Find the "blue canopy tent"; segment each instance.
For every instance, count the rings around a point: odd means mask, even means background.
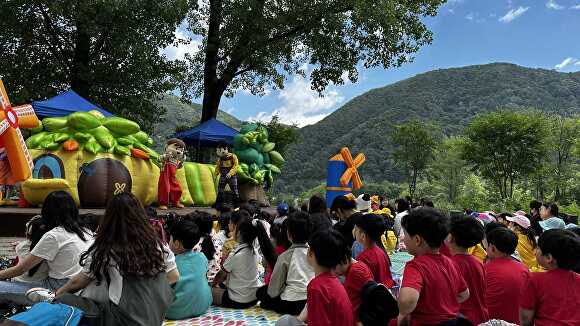
[[[232,145],[234,136],[240,133],[239,132],[214,118],[207,121],[191,129],[177,133],[174,137],[182,140],[189,145],[193,145],[197,147],[198,159],[199,160],[200,147],[216,147],[221,142],[223,142]]]
[[[36,114],[41,117],[59,117],[66,116],[74,112],[81,111],[87,112],[93,110],[99,111],[106,116],[112,116],[112,114],[93,104],[79,95],[71,89],[67,90],[68,91],[63,92],[52,98],[42,101],[33,101],[32,104]]]

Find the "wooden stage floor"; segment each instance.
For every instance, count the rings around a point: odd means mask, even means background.
[[[20,237],[24,236],[25,223],[32,217],[41,213],[41,208],[0,207],[0,237]],[[174,212],[179,215],[182,216],[186,215],[195,211],[201,211],[209,213],[213,215],[217,213],[215,209],[207,207],[185,207],[187,208],[179,209],[157,210],[159,216],[167,215],[170,212]],[[103,216],[105,209],[80,209],[79,214],[93,214],[97,216]],[[271,214],[275,213],[276,209],[272,207],[264,207],[261,209]]]

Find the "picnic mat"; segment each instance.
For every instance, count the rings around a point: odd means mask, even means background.
[[[210,306],[209,310],[204,316],[178,321],[166,321],[162,326],[267,326],[274,325],[280,316],[275,312],[262,309],[258,306],[246,309],[233,309],[214,306]]]

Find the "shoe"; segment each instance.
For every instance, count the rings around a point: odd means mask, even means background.
[[[179,203],[178,203],[174,206],[178,209],[181,209],[185,207],[183,204]]]
[[[163,205],[159,206],[159,209],[162,210],[166,210],[169,208],[167,206]]]
[[[32,302],[34,303],[45,302],[51,302],[55,299],[55,294],[51,291],[47,289],[43,288],[32,288],[26,292],[26,298]]]

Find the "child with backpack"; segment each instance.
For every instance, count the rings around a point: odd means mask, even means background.
[[[175,260],[180,277],[174,288],[175,295],[173,301],[166,314],[166,318],[176,320],[194,317],[204,314],[212,303],[212,294],[207,279],[208,261],[205,255],[201,252],[197,252],[192,250],[195,245],[200,241],[200,231],[194,220],[184,219],[175,223],[169,231],[170,235],[170,247],[175,256]]]
[[[355,320],[351,303],[345,289],[336,276],[333,271],[340,262],[344,260],[344,254],[343,250],[345,243],[341,234],[337,231],[329,229],[317,232],[309,239],[308,262],[312,267],[316,276],[309,283],[307,289],[307,304],[305,310],[297,317],[286,315],[282,316],[275,325],[280,326],[286,326],[303,325],[316,326],[320,325],[329,326],[354,326]]]
[[[314,276],[314,272],[308,262],[307,257],[308,247],[306,243],[308,239],[308,215],[301,212],[296,212],[289,216],[284,223],[287,227],[288,240],[293,244],[283,253],[278,258],[272,273],[269,284],[258,290],[258,298],[263,309],[273,310],[281,314],[298,315],[303,309],[306,304],[307,295],[306,290],[308,284]]]
[[[461,304],[460,313],[475,325],[485,322],[489,319],[487,308],[485,302],[485,274],[482,262],[472,255],[468,253],[468,248],[473,247],[484,239],[484,232],[483,225],[475,219],[470,217],[458,217],[451,220],[450,234],[447,239],[447,243],[452,255],[452,259],[466,282],[470,292],[469,298]]]
[[[569,325],[580,325],[580,310],[577,305],[580,301],[580,275],[572,271],[580,267],[580,236],[566,230],[547,230],[540,236],[536,253],[537,260],[541,266],[547,270],[545,273],[531,273],[530,277],[523,289],[520,299],[520,321],[522,326]]]
[[[254,306],[257,302],[256,292],[263,284],[259,277],[258,266],[261,260],[257,251],[254,247],[254,242],[257,237],[262,254],[268,257],[275,257],[273,246],[261,221],[250,217],[247,213],[243,214],[232,214],[231,220],[230,224],[235,223],[235,228],[237,245],[230,253],[223,263],[222,271],[227,274],[225,283],[226,289],[212,287],[213,304],[229,308],[242,309],[248,308]]]
[[[494,224],[489,224],[486,228],[486,235],[484,243],[487,248],[488,261],[484,266],[486,281],[486,290],[485,297],[490,319],[499,319],[511,323],[519,323],[519,299],[521,290],[529,276],[529,272],[526,266],[511,257],[517,246],[517,236],[510,230],[503,226],[495,226],[492,228],[488,227]]]
[[[356,241],[362,245],[364,249],[358,256],[357,260],[365,263],[372,272],[375,281],[385,285],[388,289],[395,286],[390,269],[391,263],[386,251],[381,240],[381,236],[385,231],[385,223],[383,217],[375,214],[368,214],[355,220],[355,227],[353,231]]]
[[[448,218],[433,208],[422,207],[413,210],[401,220],[405,244],[408,252],[415,257],[405,265],[402,284],[398,300],[399,314],[398,321],[399,325],[436,325],[457,322],[457,316],[460,310],[460,304],[466,301],[469,297],[469,291],[465,282],[458,269],[450,258],[439,253],[439,249],[447,236],[449,228]]]

